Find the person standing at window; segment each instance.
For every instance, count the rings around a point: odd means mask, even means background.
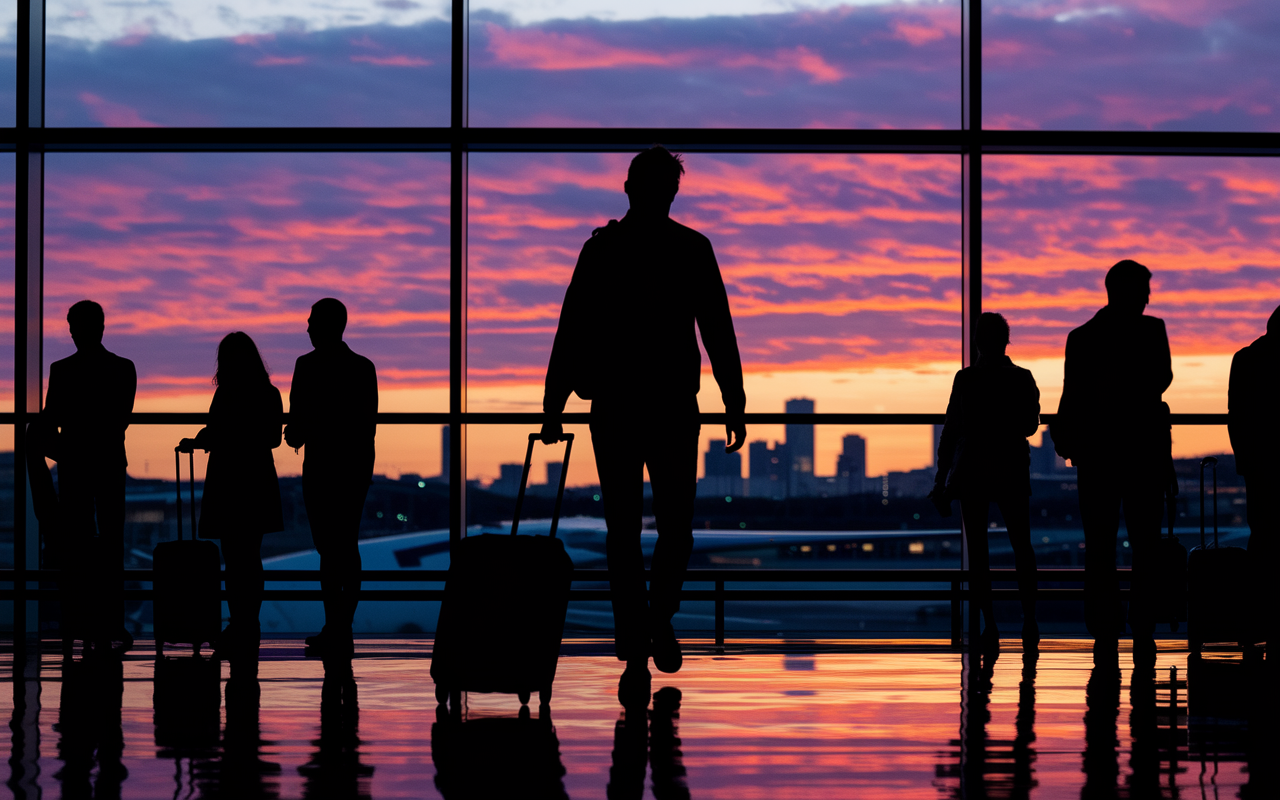
[[[108,351],[102,344],[105,328],[104,308],[92,300],[83,300],[71,306],[66,316],[77,353],[50,364],[45,408],[41,416],[44,438],[58,464],[58,490],[66,542],[67,562],[73,572],[74,594],[83,593],[84,600],[66,611],[82,619],[86,641],[91,639],[108,648],[112,641],[120,641],[127,650],[134,640],[123,624],[123,543],[125,512],[125,483],[127,463],[125,436],[135,400],[137,377],[133,362]]]
[[[1034,643],[1040,640],[1035,609],[1037,584],[1035,555],[1030,542],[1030,452],[1027,440],[1039,427],[1039,390],[1030,371],[1016,366],[1005,353],[1010,337],[1009,325],[1001,314],[982,313],[975,332],[979,354],[977,364],[960,370],[955,378],[937,454],[938,469],[932,498],[960,499],[963,532],[967,544],[974,602],[984,621],[981,639],[985,646],[998,647],[999,633],[993,613],[988,536],[989,508],[994,501],[1003,516],[1015,557],[1024,619],[1022,634],[1024,642]]]
[[[313,304],[307,328],[314,350],[297,358],[290,394],[290,422],[284,432],[285,442],[296,450],[305,447],[303,470],[303,495],[315,547],[320,556],[321,587],[325,611],[325,626],[319,634],[306,638],[307,645],[337,655],[352,648],[353,620],[361,584],[361,558],[357,541],[364,503],[373,475],[378,394],[376,371],[372,361],[353,352],[342,338],[348,319],[347,308],[336,298],[324,298]]]
[[[696,485],[701,357],[696,336],[700,331],[727,413],[727,453],[741,449],[745,439],[743,373],[726,291],[710,242],[705,236],[670,219],[669,213],[685,168],[679,156],[655,146],[632,159],[624,186],[631,208],[623,218],[595,231],[584,245],[565,296],[545,381],[543,441],[552,442],[563,432],[559,419],[571,392],[592,402],[591,433],[608,531],[606,542],[615,626],[616,656],[627,664],[619,685],[619,699],[625,706],[648,705],[650,688],[649,655],[658,669],[671,674],[682,666],[682,654],[672,623],[693,545],[692,520]],[[650,588],[646,590],[641,543],[644,471],[648,467],[658,538],[652,557]]]
[[[1134,639],[1135,655],[1154,653],[1156,566],[1165,492],[1172,475],[1169,411],[1161,396],[1172,382],[1171,353],[1164,320],[1142,313],[1150,300],[1151,270],[1133,260],[1115,263],[1104,278],[1108,301],[1089,321],[1070,332],[1066,345],[1063,392],[1051,431],[1057,453],[1078,468],[1078,492],[1085,542],[1085,615],[1088,632],[1102,643],[1114,643],[1123,631],[1124,619],[1119,592],[1116,550],[1119,521],[1122,507],[1132,555],[1131,588],[1128,619]]]
[[[209,411],[209,423],[193,438],[182,438],[178,449],[186,454],[198,448],[210,453],[201,503],[199,533],[202,538],[219,539],[225,566],[230,622],[218,641],[219,649],[233,654],[246,650],[255,651],[260,640],[259,616],[264,586],[261,546],[264,534],[284,530],[281,497],[272,451],[282,443],[283,406],[280,392],[271,382],[269,373],[253,340],[244,331],[227,334],[218,346],[214,383],[217,387]]]

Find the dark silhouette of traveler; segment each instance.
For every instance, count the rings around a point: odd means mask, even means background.
[[[680,689],[665,686],[653,695],[653,708],[647,719],[643,708],[627,709],[615,724],[615,735],[606,795],[609,800],[640,800],[644,795],[644,784],[647,768],[651,769],[653,796],[659,800],[687,800],[690,796],[677,724],[682,697]]]
[[[290,394],[290,421],[283,434],[289,447],[305,449],[303,469],[303,495],[315,548],[319,554],[325,621],[322,632],[305,640],[309,647],[342,651],[352,647],[352,625],[361,586],[361,558],[358,546],[360,522],[374,467],[378,389],[374,363],[352,351],[342,338],[348,320],[346,307],[334,298],[324,298],[312,306],[307,328],[314,350],[297,359]]]
[[[298,771],[305,779],[303,798],[350,798],[363,800],[372,796],[370,780],[375,768],[360,762],[358,691],[349,656],[327,657],[324,662],[324,676],[321,693],[319,737],[311,742],[316,749],[308,763],[299,767]]]
[[[1105,279],[1109,303],[1067,337],[1063,391],[1051,432],[1057,453],[1077,466],[1079,502],[1086,547],[1085,614],[1088,631],[1097,640],[1114,642],[1124,630],[1117,571],[1116,542],[1122,506],[1132,557],[1129,617],[1136,654],[1153,651],[1158,584],[1157,563],[1166,488],[1173,479],[1169,415],[1161,396],[1172,380],[1170,349],[1164,321],[1142,313],[1150,298],[1150,270],[1129,259],[1112,266]]]
[[[549,443],[562,433],[559,417],[571,392],[592,403],[591,432],[608,531],[606,543],[615,627],[616,655],[628,665],[619,683],[619,698],[624,704],[649,703],[648,657],[663,672],[677,672],[683,657],[672,624],[692,547],[692,516],[696,485],[701,357],[696,338],[700,331],[727,413],[727,453],[740,449],[745,439],[745,400],[741,364],[726,292],[710,242],[705,236],[672,220],[669,214],[684,168],[680,157],[656,146],[633,158],[624,187],[631,206],[626,216],[595,230],[583,247],[564,301],[546,376],[543,439]],[[652,557],[650,587],[646,592],[641,544],[644,468],[648,466],[658,538]]]
[[[1275,418],[1280,401],[1280,307],[1269,317],[1266,333],[1234,355],[1231,366],[1228,399],[1228,427],[1237,473],[1245,479],[1248,524],[1250,528],[1248,547],[1253,593],[1252,608],[1276,608],[1280,601],[1276,591],[1276,576],[1280,575],[1280,457],[1280,429]],[[1255,637],[1269,642],[1280,641],[1276,613],[1255,615],[1260,626]]]
[[[253,340],[244,331],[227,334],[218,346],[216,371],[213,381],[217,388],[209,410],[209,423],[192,439],[181,439],[178,449],[184,453],[199,448],[209,452],[198,530],[202,538],[219,539],[225,566],[230,623],[218,640],[219,649],[231,655],[244,648],[257,648],[260,638],[259,617],[264,587],[261,547],[264,534],[284,530],[281,497],[272,451],[282,443],[283,407],[280,391],[272,385],[267,369]]]
[[[1118,784],[1119,773],[1117,721],[1119,714],[1121,679],[1117,652],[1113,642],[1095,640],[1093,651],[1093,667],[1086,685],[1086,709],[1084,717],[1085,747],[1082,756],[1082,770],[1086,777],[1080,795],[1083,800],[1119,797]]]
[[[1040,638],[1036,617],[1036,561],[1030,541],[1030,452],[1027,438],[1039,428],[1039,391],[1030,371],[1016,366],[1005,353],[1009,340],[1009,325],[1000,314],[982,313],[975,332],[980,356],[975,365],[960,370],[955,377],[937,456],[938,469],[932,497],[946,506],[953,497],[960,500],[963,532],[967,542],[974,608],[982,614],[985,625],[980,638],[983,646],[998,647],[999,633],[994,615],[991,589],[988,526],[990,506],[994,501],[1003,516],[1015,556],[1024,620],[1022,634],[1024,641],[1035,642]]]
[[[54,777],[62,783],[62,797],[120,797],[122,784],[129,774],[122,761],[125,744],[122,724],[123,664],[120,652],[98,649],[87,651],[82,661],[64,661],[62,667],[61,695],[57,729],[59,734],[58,757],[64,764]]]
[[[125,650],[132,646],[132,636],[123,626],[123,563],[124,495],[127,461],[124,440],[134,402],[137,382],[136,371],[132,361],[109,352],[102,344],[106,321],[101,305],[85,299],[70,307],[67,318],[77,353],[50,364],[45,406],[40,418],[47,450],[58,462],[58,493],[64,539],[64,566],[70,570],[82,599],[69,603],[77,608],[71,613],[82,625],[83,638],[109,648],[111,641],[121,641]]]

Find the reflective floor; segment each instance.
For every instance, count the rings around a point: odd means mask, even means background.
[[[548,714],[534,707],[523,719],[515,696],[469,694],[456,715],[437,710],[429,669],[430,641],[362,641],[350,666],[305,659],[298,641],[265,641],[256,669],[195,660],[184,652],[157,664],[143,644],[126,658],[63,661],[55,651],[18,656],[5,652],[2,673],[13,685],[0,698],[11,727],[8,787],[15,797],[475,797],[670,798],[1140,797],[1277,797],[1265,663],[1227,654],[1189,660],[1182,642],[1163,642],[1153,667],[1134,669],[1130,652],[1094,659],[1089,641],[1045,641],[1038,654],[1025,654],[1011,641],[996,660],[952,652],[936,640],[735,644],[721,654],[702,644],[676,676],[654,674],[655,697],[646,718],[622,713],[614,695],[620,666],[602,643],[567,643]]]

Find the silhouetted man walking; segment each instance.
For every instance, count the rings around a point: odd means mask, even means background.
[[[1142,313],[1150,299],[1150,270],[1127,259],[1112,266],[1105,279],[1108,302],[1093,318],[1069,334],[1066,347],[1063,391],[1052,435],[1057,452],[1078,467],[1078,490],[1086,547],[1086,624],[1091,635],[1104,642],[1114,641],[1124,629],[1116,566],[1116,542],[1122,505],[1132,556],[1129,620],[1137,652],[1153,649],[1155,570],[1165,488],[1172,479],[1170,424],[1162,394],[1172,381],[1170,349],[1164,321]]]
[[[361,559],[358,547],[358,534],[363,507],[373,473],[378,392],[375,368],[370,360],[354,353],[342,339],[347,322],[347,308],[337,299],[325,298],[312,305],[307,331],[315,349],[297,359],[290,392],[290,422],[284,433],[287,444],[296,449],[305,446],[303,473],[303,495],[315,546],[320,556],[321,585],[326,621],[321,633],[306,639],[307,645],[333,651],[349,649],[352,643],[352,623],[361,583]]]
[[[101,305],[86,299],[70,307],[67,318],[76,353],[50,364],[45,408],[42,417],[48,451],[58,463],[59,504],[62,510],[65,561],[85,598],[69,611],[81,619],[87,639],[91,637],[106,645],[112,638],[131,646],[132,637],[122,626],[124,496],[126,468],[125,433],[134,404],[137,380],[134,362],[111,353],[102,344],[106,319]]]
[[[693,543],[692,526],[699,430],[700,355],[695,328],[700,332],[728,415],[728,453],[740,449],[745,439],[743,378],[740,359],[725,287],[709,240],[668,217],[684,168],[680,157],[656,146],[633,158],[624,187],[631,208],[623,218],[595,231],[583,247],[564,301],[546,377],[543,440],[551,441],[562,432],[558,417],[572,391],[592,402],[591,432],[604,505],[617,656],[628,664],[618,687],[623,705],[649,703],[648,656],[662,672],[677,672],[683,660],[672,625]],[[641,541],[644,469],[648,467],[659,539],[652,556],[650,590],[646,592]]]
[[[1228,401],[1228,427],[1237,473],[1245,478],[1249,532],[1248,551],[1254,590],[1253,607],[1260,610],[1257,619],[1263,627],[1257,633],[1269,643],[1277,641],[1275,580],[1280,576],[1277,541],[1280,536],[1280,432],[1275,418],[1280,406],[1280,307],[1269,318],[1265,334],[1235,354],[1231,365]]]

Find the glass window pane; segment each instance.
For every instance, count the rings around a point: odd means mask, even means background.
[[[520,0],[474,0],[470,18],[470,123],[485,126],[535,126],[955,128],[960,126],[960,3],[956,0],[928,0],[919,3],[822,0],[783,4],[757,0],[736,3],[655,1],[603,8],[573,1],[532,3]]]
[[[139,374],[138,411],[203,411],[208,409],[216,344],[229,330],[245,330],[258,342],[277,386],[287,393],[295,358],[311,349],[305,328],[310,305],[323,296],[338,296],[349,308],[346,341],[378,366],[382,411],[447,411],[448,357],[448,156],[440,155],[379,154],[50,154],[46,182],[45,364],[73,352],[64,314],[71,304],[88,296],[104,305],[107,318],[106,347],[135,361]],[[171,445],[159,453],[161,474],[167,474]]]
[[[986,0],[983,4],[983,125],[988,128],[1095,130],[1277,131],[1280,127],[1280,7],[1271,0],[1181,0],[1112,0],[1104,4],[1087,0]]]
[[[781,412],[792,398],[812,398],[816,412],[943,412],[960,355],[959,160],[951,156],[843,155],[692,155],[671,215],[710,237],[726,283],[744,365],[748,412]],[[470,411],[540,410],[545,371],[562,301],[580,248],[593,229],[627,212],[627,199],[621,190],[629,158],[626,154],[592,155],[473,154],[470,158],[468,404]],[[909,469],[929,462],[927,437],[887,439],[874,458],[887,469]],[[724,409],[705,356],[699,405],[708,413]],[[832,474],[841,439],[835,434],[818,442],[818,474]],[[569,409],[587,410],[588,404],[574,396]]]
[[[1044,411],[1055,412],[1061,391],[1063,350],[1069,330],[1087,321],[1107,301],[1102,279],[1110,265],[1128,257],[1147,265],[1153,272],[1151,303],[1146,313],[1164,318],[1172,345],[1174,381],[1164,395],[1174,412],[1226,412],[1229,369],[1233,353],[1264,333],[1267,319],[1280,300],[1280,235],[1274,222],[1280,190],[1280,165],[1271,159],[999,156],[984,159],[984,309],[1006,314],[1012,327],[1011,357],[1037,375]],[[1175,429],[1175,456],[1229,451],[1224,426],[1188,426]]]
[[[16,108],[17,6],[17,2],[7,2],[0,5],[0,127],[16,126]]]
[[[449,124],[450,39],[447,4],[361,0],[335,5],[309,0],[286,0],[269,4],[239,3],[232,8],[217,3],[123,4],[94,0],[49,0],[47,15],[47,124],[51,126],[440,126]]]

